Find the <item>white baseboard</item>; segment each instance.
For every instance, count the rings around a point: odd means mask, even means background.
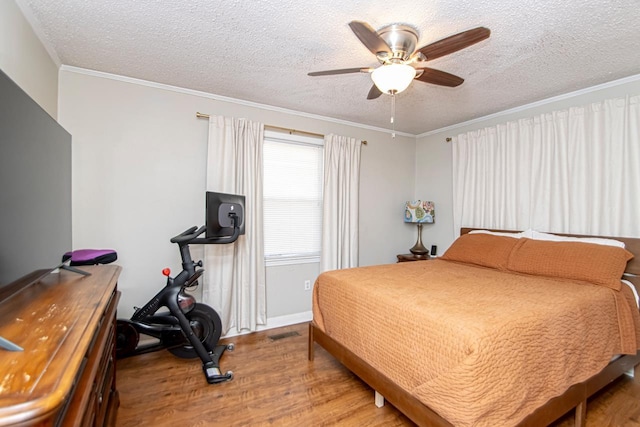
[[[267,325],[258,325],[257,331],[267,330],[291,325],[311,321],[312,319],[312,311],[297,313],[289,315],[267,318]],[[239,331],[235,328],[232,328],[223,338],[227,338],[251,333],[255,331]]]

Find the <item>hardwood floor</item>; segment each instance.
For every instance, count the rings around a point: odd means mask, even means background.
[[[178,423],[182,426],[257,426],[266,425],[289,426],[413,426],[411,422],[388,403],[381,409],[373,404],[373,391],[316,344],[315,362],[307,361],[307,337],[308,325],[305,323],[233,338],[228,341],[236,344],[234,352],[226,352],[221,360],[221,371],[233,370],[235,379],[227,383],[208,385],[202,373],[199,359],[188,360],[176,358],[165,350],[117,361],[117,386],[120,392],[120,406],[117,426],[169,426]],[[629,378],[625,377],[606,388],[589,402],[586,427],[599,427],[640,426],[640,385]],[[552,425],[556,427],[568,427],[573,425],[573,416],[569,414]]]

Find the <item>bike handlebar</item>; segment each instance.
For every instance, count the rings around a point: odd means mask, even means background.
[[[172,243],[185,244],[220,244],[233,243],[238,239],[240,232],[240,228],[237,223],[238,221],[237,216],[232,214],[231,216],[234,227],[233,228],[234,230],[232,236],[199,238],[197,237],[206,231],[206,225],[199,228],[194,226],[174,237],[170,240]]]
[[[170,239],[171,243],[183,243],[192,240],[201,234],[207,229],[204,225],[198,229],[195,225],[187,230]]]
[[[194,238],[190,243],[199,244],[224,244],[231,243],[235,242],[238,238],[240,233],[240,229],[237,225],[234,229],[233,235],[229,236],[221,237]]]

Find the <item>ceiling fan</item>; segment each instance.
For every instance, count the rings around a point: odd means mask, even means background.
[[[374,54],[382,65],[376,68],[368,67],[340,69],[307,73],[311,76],[321,76],[354,73],[370,73],[374,84],[368,94],[367,99],[374,99],[385,93],[394,95],[406,89],[414,79],[422,82],[451,87],[456,87],[463,83],[464,79],[454,75],[432,68],[424,67],[423,63],[452,53],[465,48],[490,37],[490,30],[484,27],[479,27],[456,34],[417,49],[418,35],[417,30],[407,25],[397,24],[388,25],[377,31],[365,22],[357,21],[351,21],[349,26],[362,43]]]

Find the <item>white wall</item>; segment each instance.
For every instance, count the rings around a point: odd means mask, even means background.
[[[335,133],[367,140],[369,144],[362,147],[360,216],[360,265],[396,262],[395,254],[406,252],[415,238],[414,231],[402,224],[403,202],[413,195],[415,138],[401,135],[392,140],[389,133],[330,121],[215,99],[205,94],[62,66],[60,74],[59,109],[60,121],[74,136],[73,161],[73,248],[104,247],[117,249],[122,272],[118,287],[123,293],[119,309],[121,317],[131,315],[133,305],[141,305],[163,286],[161,268],[168,266],[175,271],[180,269],[178,250],[168,240],[190,226],[204,224],[205,167],[208,121],[196,118],[196,112],[247,118],[269,124],[324,134]],[[307,314],[311,308],[311,292],[302,290],[304,279],[316,280],[318,264],[297,266],[270,267],[267,273],[267,318]],[[200,249],[195,246],[194,258],[201,256]]]
[[[16,4],[13,0],[0,0],[0,68],[5,73],[45,110],[54,118],[57,118],[58,84],[58,67],[49,55]]]
[[[640,75],[568,94],[475,120],[471,123],[465,123],[418,137],[416,151],[416,195],[434,200],[436,204],[436,224],[427,232],[423,233],[424,244],[438,244],[438,252],[442,254],[458,235],[458,230],[454,230],[452,207],[453,203],[452,192],[452,144],[445,141],[447,137],[451,137],[466,132],[522,118],[535,116],[547,112],[565,109],[574,106],[578,106],[606,99],[640,94]]]

